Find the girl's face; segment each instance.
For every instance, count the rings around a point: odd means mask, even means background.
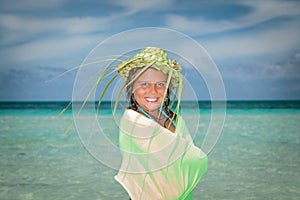
[[[164,94],[166,89],[167,75],[165,74],[161,71],[151,68],[149,68],[134,82],[133,87],[133,91],[136,101],[141,108],[148,112],[152,112],[156,110],[162,106]]]

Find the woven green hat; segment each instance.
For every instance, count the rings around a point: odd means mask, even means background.
[[[180,64],[175,60],[170,60],[167,55],[166,51],[160,48],[156,47],[147,47],[143,49],[133,57],[128,59],[129,60],[121,61],[117,68],[117,70],[120,76],[127,80],[130,70],[137,68],[151,67],[161,71],[166,74],[172,74],[171,83],[172,83],[172,87],[176,88],[179,87],[179,79],[181,68]]]

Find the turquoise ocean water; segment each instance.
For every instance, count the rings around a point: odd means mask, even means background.
[[[63,133],[72,122],[72,115],[69,109],[62,117],[57,118],[58,113],[67,104],[64,102],[1,102],[0,108],[0,200],[22,199],[83,199],[87,200],[100,199],[128,199],[128,195],[113,178],[117,171],[106,167],[92,157],[82,145],[75,129],[71,128],[67,136]],[[228,107],[223,132],[217,144],[209,156],[209,169],[193,192],[194,199],[231,199],[279,199],[300,199],[300,101],[237,101],[227,103]],[[199,104],[202,109],[201,125],[205,126],[209,121],[209,113],[210,103],[203,102]]]

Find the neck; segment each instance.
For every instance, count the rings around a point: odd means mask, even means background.
[[[149,111],[145,111],[149,113],[149,115],[153,117],[154,118],[160,118],[161,114],[161,112],[159,112],[158,108],[157,110]]]
[[[140,111],[145,115],[150,118],[154,119],[156,121],[160,119],[164,118],[164,117],[160,111],[159,110],[159,109],[148,111],[150,110],[145,110],[139,106],[137,106],[139,111]]]
[[[176,125],[175,121],[168,116],[163,110],[161,111],[158,109],[151,112],[147,112],[142,108],[139,106],[137,106],[138,110],[148,117],[154,120],[164,127],[165,127],[165,123],[169,120],[172,123],[173,127],[169,126],[169,128],[167,128],[173,132],[175,131]]]

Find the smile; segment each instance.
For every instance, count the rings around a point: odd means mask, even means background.
[[[148,102],[152,102],[150,103],[156,102],[160,99],[158,98],[151,98],[147,97],[144,99]]]

